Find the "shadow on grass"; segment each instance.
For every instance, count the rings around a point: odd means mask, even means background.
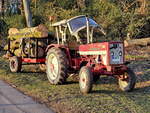
[[[116,84],[117,83],[117,79],[112,76],[100,76],[100,79],[96,82],[94,83],[97,84]]]
[[[45,72],[37,71],[36,72],[32,71],[22,71],[19,73],[31,74],[35,73],[36,74],[45,74]]]
[[[150,93],[150,84],[149,86],[139,87],[134,89],[134,92],[141,93]]]
[[[62,85],[67,85],[74,84],[78,84],[80,82],[76,81],[68,81],[66,82]]]
[[[108,90],[92,90],[93,91],[90,93],[94,94],[98,94],[103,93],[108,94],[117,93],[121,93],[121,91],[115,91],[117,90],[112,91]]]
[[[115,94],[119,93],[117,94],[138,94],[136,93],[145,94],[143,93],[148,94],[150,94],[150,85],[148,86],[138,88],[140,87],[136,88],[132,89],[134,90],[127,92],[119,90],[121,89],[115,90],[92,90],[92,92],[90,93],[95,94],[101,94],[99,93],[111,94],[115,93]]]

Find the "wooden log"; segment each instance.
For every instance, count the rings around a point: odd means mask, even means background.
[[[150,38],[141,38],[143,39],[139,39],[125,40],[124,43],[125,47],[134,46],[146,46],[150,44]]]
[[[13,35],[20,32],[19,31],[17,28],[10,28],[8,32],[9,35]]]
[[[8,32],[9,34],[8,38],[10,38],[10,40],[14,40],[22,38],[26,38],[31,37],[39,38],[48,37],[48,30],[45,26],[41,24],[42,25],[40,25],[36,27],[27,28],[21,29],[14,28],[10,28]]]
[[[20,49],[16,49],[14,52],[15,56],[16,56],[20,57],[21,55],[21,49],[19,48]],[[25,55],[23,54],[23,56],[27,56]]]
[[[11,41],[10,48],[12,50],[19,48],[20,42],[20,40],[18,39],[14,41]],[[4,50],[8,50],[8,45],[9,44],[5,45]]]

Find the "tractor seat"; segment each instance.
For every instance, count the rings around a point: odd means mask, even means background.
[[[73,40],[73,41],[68,42],[68,48],[71,50],[77,50],[79,47],[79,43]]]
[[[67,40],[68,49],[69,48],[71,50],[77,50],[78,49],[80,44],[79,45],[79,41],[78,43],[76,37],[72,36]]]

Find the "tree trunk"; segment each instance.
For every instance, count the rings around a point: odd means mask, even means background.
[[[86,2],[85,4],[86,0],[77,0],[77,6],[79,9],[80,10],[86,7]]]
[[[4,16],[4,0],[0,0],[0,14],[3,18]]]
[[[23,0],[23,3],[25,15],[26,19],[27,27],[32,27],[32,15],[30,7],[30,1],[28,0]]]
[[[143,39],[139,39],[125,40],[124,43],[125,47],[134,46],[146,46],[150,44],[150,38],[141,38]]]

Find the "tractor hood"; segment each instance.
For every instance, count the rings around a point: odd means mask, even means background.
[[[106,42],[102,42],[104,43],[94,43],[90,44],[82,45],[79,46],[79,54],[82,55],[102,55],[107,53],[107,49],[108,45],[107,47],[108,43]]]
[[[123,46],[124,46],[122,42],[105,42],[101,43],[94,43],[90,44],[82,45],[79,46],[79,54],[82,55],[86,55],[90,56],[88,55],[100,56],[101,59],[103,64],[106,65],[122,64],[124,63],[124,53]]]

